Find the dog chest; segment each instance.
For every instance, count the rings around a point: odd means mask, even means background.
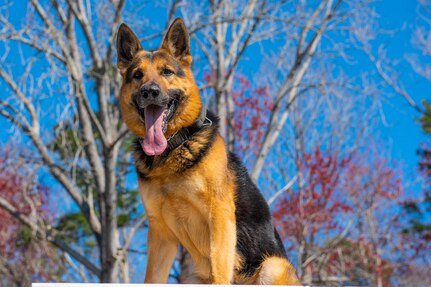
[[[209,252],[209,221],[210,217],[209,210],[209,201],[207,188],[205,182],[200,178],[195,176],[193,180],[185,178],[181,180],[171,180],[164,182],[157,182],[147,181],[140,184],[140,191],[147,215],[150,221],[151,227],[176,238],[179,242],[187,248],[194,248],[197,253],[204,254]]]

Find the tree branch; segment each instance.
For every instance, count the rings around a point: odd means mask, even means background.
[[[278,197],[291,188],[298,178],[298,175],[295,175],[284,187],[276,192],[267,202],[270,207],[271,205]]]
[[[114,49],[115,42],[117,33],[116,32],[118,28],[119,23],[122,19],[121,14],[122,11],[125,3],[125,0],[119,0],[117,5],[115,8],[115,12],[114,19],[113,23],[111,27],[111,32],[108,44],[108,46],[105,60],[111,62],[112,52]]]
[[[281,100],[283,98],[287,98],[288,103],[292,103],[296,97],[297,89],[310,65],[311,59],[312,59],[323,34],[326,26],[328,22],[332,17],[343,0],[338,0],[331,8],[332,0],[328,0],[327,3],[327,8],[318,29],[313,36],[305,49],[297,55],[294,64],[280,89],[277,94],[274,106],[272,110],[268,128],[265,133],[263,141],[258,153],[256,162],[251,172],[252,179],[256,182],[263,167],[264,161],[273,144],[278,137],[289,115],[289,108],[282,111]]]
[[[86,15],[83,2],[80,0],[77,1],[73,0],[67,0],[68,5],[71,10],[83,29],[87,44],[89,48],[90,53],[94,63],[94,66],[100,68],[102,63],[100,55],[99,55],[96,43],[96,39],[94,37],[91,26]]]
[[[82,211],[85,211],[84,207],[85,203],[79,191],[64,172],[61,167],[58,166],[51,157],[47,148],[40,137],[40,120],[32,103],[22,92],[18,87],[18,86],[6,72],[0,67],[0,77],[2,77],[17,97],[19,101],[21,101],[29,112],[31,117],[31,123],[26,122],[22,123],[20,122],[5,110],[1,110],[1,115],[4,116],[10,120],[15,124],[26,134],[31,138],[42,159],[49,169],[54,177],[65,189]],[[100,234],[101,230],[100,223],[95,215],[84,213],[92,229],[96,234]],[[3,106],[8,103],[3,102]],[[16,113],[20,117],[20,113]]]
[[[27,226],[35,232],[39,238],[46,240],[50,242],[57,247],[70,255],[82,264],[97,276],[100,277],[101,272],[99,268],[94,265],[84,256],[62,241],[58,237],[54,235],[56,231],[52,229],[39,226],[32,220],[19,211],[14,207],[6,200],[2,197],[0,197],[0,207],[7,211],[10,214],[17,219],[23,224]]]

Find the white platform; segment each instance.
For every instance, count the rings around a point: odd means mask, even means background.
[[[175,287],[173,286],[182,287],[206,287],[209,285],[197,284],[132,284],[110,283],[33,283],[31,287],[112,287],[116,286],[123,287]],[[240,287],[252,287],[257,285],[217,285],[217,287],[233,287],[231,286]],[[265,287],[279,287],[281,286],[269,285],[265,285]],[[299,287],[301,286],[296,286]]]

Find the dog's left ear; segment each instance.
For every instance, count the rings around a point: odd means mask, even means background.
[[[162,43],[162,49],[166,49],[168,51],[176,58],[182,62],[184,62],[190,65],[192,61],[192,58],[190,50],[190,38],[187,30],[184,23],[181,18],[177,18],[170,26],[166,34]]]

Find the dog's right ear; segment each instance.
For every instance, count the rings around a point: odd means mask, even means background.
[[[133,32],[126,24],[122,23],[119,28],[117,36],[117,56],[118,60],[117,65],[120,71],[120,74],[123,75],[126,71],[137,52],[142,49],[140,42],[136,36]]]

